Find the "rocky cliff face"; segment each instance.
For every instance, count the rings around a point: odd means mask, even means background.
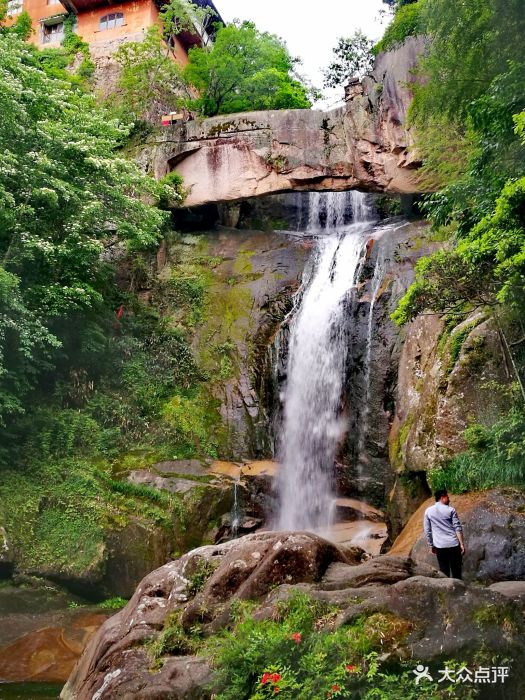
[[[369,191],[411,193],[419,191],[415,168],[420,164],[411,151],[412,139],[406,125],[406,113],[410,98],[410,72],[423,45],[421,40],[410,38],[399,48],[378,59],[375,71],[349,94],[346,106],[326,113],[314,110],[290,110],[243,113],[192,121],[165,129],[145,156],[156,175],[161,176],[174,169],[182,175],[188,190],[186,205],[195,206],[211,202],[225,202],[277,192],[305,190],[346,190],[355,188]]]
[[[491,426],[505,411],[507,401],[505,387],[509,387],[512,377],[498,331],[492,319],[480,311],[467,316],[445,321],[437,315],[420,316],[405,329],[403,347],[400,355],[394,417],[389,437],[390,461],[397,480],[390,496],[391,530],[396,536],[424,494],[421,484],[427,471],[437,468],[448,458],[465,450],[467,446],[461,434],[471,423]]]

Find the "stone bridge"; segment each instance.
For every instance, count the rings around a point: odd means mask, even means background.
[[[411,97],[408,87],[410,72],[423,45],[421,41],[411,40],[395,51],[379,56],[373,72],[360,83],[356,81],[348,88],[346,106],[329,112],[310,110],[289,110],[243,113],[192,121],[168,128],[154,158],[156,175],[174,170],[182,175],[188,194],[185,205],[193,206],[214,202],[224,202],[279,192],[307,190],[327,190],[336,191],[354,189],[379,192],[412,193],[420,191],[417,179],[418,160],[413,151],[413,138],[405,126],[407,110]]]

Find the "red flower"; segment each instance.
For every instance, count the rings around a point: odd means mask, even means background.
[[[268,673],[264,673],[261,680],[261,684],[264,685],[271,679],[271,674]]]
[[[281,675],[278,673],[273,673],[270,677],[269,675],[270,680],[275,684],[276,683],[281,679]]]
[[[279,689],[276,685],[274,688],[274,694],[275,694],[279,693]]]
[[[340,691],[340,686],[338,685],[332,685],[332,691],[334,692],[336,692]]]
[[[302,638],[301,633],[297,632],[298,633],[294,633],[291,635],[291,639],[297,644],[301,643]]]
[[[356,667],[353,665],[349,664],[345,666],[346,670],[350,673],[354,673],[356,671]]]

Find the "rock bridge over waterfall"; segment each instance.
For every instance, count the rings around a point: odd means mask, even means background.
[[[291,110],[256,112],[218,116],[169,127],[155,160],[155,170],[159,176],[173,169],[182,175],[188,194],[185,205],[193,206],[214,202],[225,202],[279,192],[308,190],[335,191],[358,189],[377,192],[412,193],[420,191],[416,175],[419,163],[411,148],[413,140],[405,127],[406,115],[411,96],[407,86],[411,70],[422,47],[422,43],[414,39],[388,55],[388,62],[380,56],[373,73],[360,83],[355,82],[348,89],[346,106],[329,112],[310,110]]]

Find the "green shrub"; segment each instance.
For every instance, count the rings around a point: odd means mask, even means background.
[[[197,645],[195,640],[191,635],[187,634],[180,621],[180,612],[175,612],[168,616],[165,621],[163,629],[157,639],[148,645],[148,650],[155,661],[166,655],[186,655],[194,652]]]
[[[103,601],[99,603],[99,607],[105,610],[119,610],[126,606],[128,602],[128,600],[124,598],[120,597],[113,597]]]
[[[525,486],[525,414],[522,408],[513,408],[509,413],[490,427],[475,424],[470,426],[462,433],[470,450],[452,458],[442,468],[430,471],[429,478],[432,489],[445,488],[457,493],[468,491],[479,490],[508,485]]]
[[[286,602],[277,603],[277,610],[271,619],[253,620],[253,604],[239,603],[234,610],[234,628],[206,642],[204,647],[213,654],[216,671],[215,697],[219,700],[263,700],[277,695],[288,700],[325,700],[329,698],[350,698],[357,700],[396,700],[400,697],[410,700],[421,700],[421,689],[415,685],[413,671],[417,662],[407,664],[395,662],[383,665],[378,662],[378,652],[386,653],[404,638],[411,628],[410,623],[387,613],[374,613],[368,617],[362,616],[348,625],[334,629],[332,623],[337,613],[337,608],[314,600],[304,594],[295,592]],[[450,687],[443,688],[436,683],[428,683],[425,687],[425,697],[430,700],[450,697]],[[455,697],[459,699],[469,697],[462,689]]]
[[[209,561],[204,559],[200,559],[193,573],[189,577],[189,582],[187,587],[187,591],[190,596],[194,596],[201,591],[208,579],[214,572],[216,567]]]
[[[422,6],[422,1],[401,6],[397,9],[393,19],[386,29],[383,37],[372,49],[373,54],[376,55],[381,52],[393,49],[404,42],[407,37],[414,36],[424,33],[424,29],[421,10]]]

